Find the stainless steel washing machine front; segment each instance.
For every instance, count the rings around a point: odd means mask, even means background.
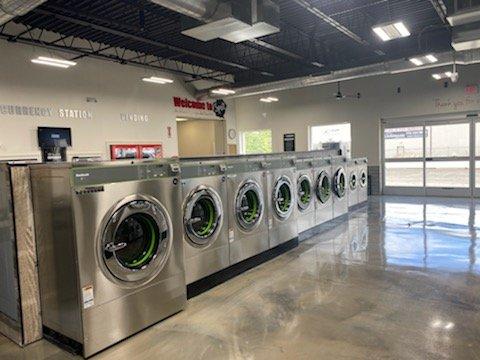
[[[212,160],[190,160],[181,162],[183,202],[183,232],[186,280],[187,285],[199,280],[226,268],[230,265],[228,235],[228,221],[227,217],[228,203],[226,173],[226,166],[225,161]]]
[[[230,254],[230,265],[235,264],[261,253],[269,249],[267,214],[266,176],[265,169],[266,164],[264,156],[248,156],[246,157],[235,157],[227,158],[227,185],[228,201],[229,229],[228,233]]]
[[[360,183],[359,185],[358,168],[358,161],[355,159],[350,159],[347,163],[347,169],[346,167],[348,181],[347,188],[348,200],[348,204],[349,208],[353,207],[359,203],[359,189]]]
[[[132,164],[45,165],[33,166],[31,170],[39,261],[39,271],[43,324],[50,334],[59,334],[61,339],[69,338],[81,347],[83,356],[88,357],[183,309],[186,303],[186,289],[183,260],[183,247],[181,223],[171,221],[181,218],[181,191],[177,164],[164,161]]]
[[[359,181],[358,196],[358,202],[361,203],[365,203],[368,199],[368,185],[369,187],[368,180],[368,159],[366,158],[359,158],[358,160],[357,158],[358,165],[357,165]]]
[[[315,221],[317,226],[325,223],[333,219],[333,204],[332,181],[332,170],[331,157],[323,158],[315,159],[314,163],[315,173]]]
[[[307,159],[297,159],[296,164],[297,176],[296,174],[297,201],[297,205],[296,209],[297,213],[297,218],[298,232],[301,233],[316,227],[315,214],[316,195],[315,192],[315,166],[314,168],[315,161],[311,158]]]
[[[333,157],[332,160],[332,179],[333,201],[333,217],[336,218],[343,215],[348,213],[348,188],[347,165],[347,159],[343,157]]]
[[[266,165],[268,169],[266,177],[267,181],[268,220],[269,236],[269,247],[273,248],[288,241],[298,238],[298,233],[297,214],[295,210],[297,203],[296,178],[296,156],[289,154],[274,154],[266,156]]]

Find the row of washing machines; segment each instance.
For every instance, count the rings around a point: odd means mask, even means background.
[[[88,357],[183,309],[187,298],[187,286],[192,287],[218,275],[244,268],[249,261],[298,240],[299,234],[348,212],[349,207],[367,200],[367,176],[366,159],[347,160],[341,157],[319,158],[318,153],[288,154],[195,159],[173,159],[149,162],[47,165],[35,165],[30,167],[36,233],[42,314],[45,336],[68,345],[75,351]]]

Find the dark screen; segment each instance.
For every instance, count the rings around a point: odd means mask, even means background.
[[[64,128],[42,127],[38,127],[38,143],[41,148],[48,147],[52,147],[59,146],[59,144],[66,142],[67,145],[70,146],[72,145],[71,134],[71,128]]]

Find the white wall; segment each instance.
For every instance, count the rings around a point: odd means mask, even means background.
[[[142,77],[155,75],[142,69],[88,58],[78,60],[77,66],[69,69],[60,69],[32,64],[29,60],[40,55],[53,56],[44,50],[3,41],[0,44],[0,105],[7,104],[53,108],[53,117],[12,116],[0,113],[0,159],[39,157],[36,135],[36,127],[41,126],[72,127],[73,146],[68,152],[70,156],[81,155],[102,155],[105,159],[109,158],[108,143],[163,143],[164,156],[178,156],[178,148],[176,128],[176,116],[172,96],[188,97],[193,99],[180,79],[168,74],[163,76],[176,79],[174,84],[161,86],[142,82]],[[89,110],[93,115],[93,119],[61,119],[58,114],[58,108]],[[121,121],[121,113],[145,114],[149,116],[149,122]],[[229,102],[229,107],[226,118],[229,129],[235,118],[233,102]],[[86,97],[96,98],[99,103],[87,103]],[[172,128],[171,139],[167,135],[167,126]]]
[[[376,77],[349,81],[342,84],[342,92],[349,94],[362,93],[362,100],[337,100],[332,96],[336,91],[336,84],[325,85],[278,92],[274,94],[281,100],[277,103],[266,104],[258,101],[261,96],[241,98],[236,99],[236,122],[239,131],[272,128],[274,151],[283,151],[283,133],[296,133],[297,150],[308,150],[308,127],[313,125],[348,122],[352,123],[352,156],[369,156],[371,166],[380,164],[380,123],[382,118],[428,115],[442,113],[467,111],[480,109],[480,95],[465,96],[464,89],[467,84],[477,84],[480,79],[480,66],[460,67],[460,81],[444,89],[443,82],[434,81],[431,77],[432,70]],[[401,94],[396,93],[398,86],[402,89]]]

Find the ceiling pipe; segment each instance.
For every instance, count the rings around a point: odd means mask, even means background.
[[[457,65],[470,65],[480,63],[480,50],[473,50],[459,53],[449,52],[440,53],[434,55],[438,58],[438,62],[421,66],[415,66],[407,59],[397,60],[343,70],[335,71],[327,75],[302,77],[239,88],[235,88],[236,94],[224,98],[234,98],[258,95],[300,88],[327,84],[376,76],[397,74],[441,67],[453,65],[455,61]],[[198,98],[209,96],[208,91],[200,91],[196,94]]]
[[[44,3],[47,0],[0,0],[0,26],[8,22],[14,18],[20,16],[24,15],[30,11]]]

